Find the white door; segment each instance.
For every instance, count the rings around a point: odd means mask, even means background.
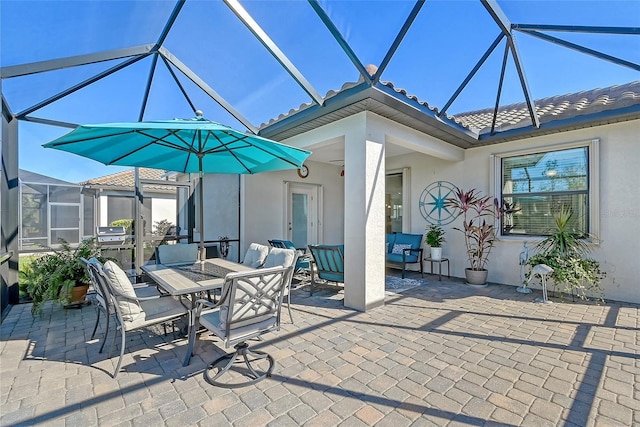
[[[320,232],[321,224],[319,220],[320,216],[319,214],[321,205],[321,187],[314,185],[309,185],[294,183],[289,183],[287,192],[286,221],[286,227],[287,239],[292,241],[296,248],[305,248],[310,244],[314,244],[318,243]]]

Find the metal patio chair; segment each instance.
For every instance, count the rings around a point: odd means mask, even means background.
[[[203,299],[199,300],[196,315],[199,323],[222,340],[226,349],[233,344],[235,352],[221,356],[208,365],[204,372],[204,379],[212,385],[227,388],[237,388],[256,383],[271,375],[275,362],[272,356],[262,351],[252,350],[247,342],[264,334],[280,330],[281,307],[287,281],[292,273],[293,267],[272,267],[243,272],[230,273],[226,276],[221,299],[215,304]],[[241,382],[234,381],[240,370],[231,368],[238,361],[243,362],[244,370],[240,367]],[[261,361],[269,362],[265,370],[263,365]]]

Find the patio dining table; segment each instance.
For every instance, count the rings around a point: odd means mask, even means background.
[[[201,293],[218,289],[222,289],[227,273],[233,272],[254,270],[254,268],[223,259],[216,258],[207,260],[184,264],[163,264],[147,265],[140,267],[151,280],[171,295],[181,297],[186,296],[190,301],[188,327],[188,342],[187,353],[182,366],[188,366],[194,349],[197,323],[196,312],[196,302]]]

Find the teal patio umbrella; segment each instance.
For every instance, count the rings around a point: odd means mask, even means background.
[[[198,110],[194,119],[178,119],[162,121],[96,124],[82,125],[65,135],[43,145],[46,148],[52,148],[72,153],[101,162],[106,165],[115,165],[152,168],[187,173],[198,173],[201,179],[204,173],[233,174],[252,174],[280,170],[300,168],[311,152],[269,140],[253,134],[244,133],[221,124],[204,119]],[[201,181],[199,186],[200,196],[200,256],[204,259],[203,186]]]

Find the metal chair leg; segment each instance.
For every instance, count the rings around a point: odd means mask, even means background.
[[[102,344],[100,348],[99,353],[102,353],[106,342],[108,337],[110,320],[111,315],[106,315],[106,322],[105,333],[103,339]]]
[[[93,329],[92,336],[91,334],[90,340],[93,340],[95,336],[99,322],[100,318],[100,314],[101,310],[99,307],[96,307],[97,317],[96,322]]]
[[[204,372],[204,378],[209,384],[225,388],[238,388],[254,384],[266,378],[271,376],[275,363],[273,357],[266,353],[259,351],[255,351],[250,349],[248,344],[243,342],[236,345],[234,353],[227,354],[217,359],[208,366]],[[226,383],[218,381],[224,374],[228,372],[239,357],[242,357],[249,372],[245,375],[252,379],[241,383]],[[262,359],[267,359],[269,365],[265,372],[260,373],[255,369],[251,363]],[[222,367],[217,369],[217,364],[226,360],[229,361]],[[212,375],[212,371],[217,370],[214,375]]]
[[[115,379],[120,369],[125,349],[126,336],[124,328],[121,328],[121,338],[122,336],[121,345],[121,350],[119,359],[114,373],[113,378]]]

